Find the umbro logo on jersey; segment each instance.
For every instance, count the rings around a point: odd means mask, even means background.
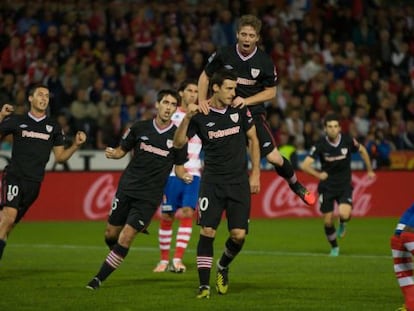
[[[26,128],[29,126],[26,124],[22,124],[18,127],[22,128]]]
[[[215,125],[215,123],[214,122],[210,122],[206,124],[207,127],[211,127]]]
[[[229,65],[227,65],[223,66],[227,69],[232,70],[233,68],[233,66]]]
[[[50,125],[46,125],[46,128],[47,132],[50,132],[48,133],[52,132],[53,128],[54,127]]]
[[[146,136],[141,136],[141,140],[145,141],[150,139]]]
[[[267,146],[271,145],[271,142],[265,142],[263,145],[264,148],[269,147]]]

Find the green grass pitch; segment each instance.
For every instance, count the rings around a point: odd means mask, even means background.
[[[296,219],[252,220],[244,249],[231,265],[229,293],[220,297],[214,290],[215,269],[211,276],[212,294],[210,300],[197,300],[195,296],[197,292],[198,282],[195,259],[198,230],[196,225],[184,260],[188,270],[184,274],[164,273],[156,274],[151,271],[159,260],[157,238],[158,222],[154,220],[149,229],[150,235],[138,235],[128,256],[117,271],[110,276],[97,291],[87,290],[85,286],[98,270],[108,252],[103,241],[104,222],[21,222],[12,233],[0,265],[0,310],[108,310],[112,311],[143,310],[284,310],[365,310],[394,310],[402,304],[403,299],[394,276],[389,240],[398,219],[392,218],[355,218],[349,223],[346,237],[340,241],[341,255],[335,259],[328,256],[329,248],[324,236],[321,219]],[[221,223],[215,243],[215,260],[220,256],[227,233],[225,222]]]

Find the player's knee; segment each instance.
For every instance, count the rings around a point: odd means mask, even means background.
[[[174,214],[170,213],[161,213],[161,220],[165,221],[170,222],[174,221]]]
[[[240,245],[243,244],[246,236],[246,231],[244,230],[240,230],[240,229],[238,230],[233,230],[232,229],[230,238],[236,243]]]
[[[181,213],[183,218],[192,218],[194,214],[194,210],[192,208],[186,207],[181,209]]]
[[[214,238],[215,236],[216,230],[211,227],[202,227],[200,231],[200,234],[207,237]]]

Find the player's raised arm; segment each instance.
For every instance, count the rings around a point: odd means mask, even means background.
[[[187,112],[181,123],[175,132],[173,144],[175,148],[180,149],[184,147],[188,141],[187,132],[190,122],[191,118],[201,110],[198,106],[199,105],[191,104],[187,107]]]
[[[198,84],[198,97],[199,101],[203,101],[207,99],[208,93],[209,82],[209,78],[204,69],[199,77]]]
[[[0,114],[0,122],[5,118],[14,112],[14,107],[12,105],[8,104],[4,104],[1,109]]]

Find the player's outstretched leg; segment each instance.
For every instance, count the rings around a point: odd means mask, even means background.
[[[129,251],[129,248],[126,248],[118,244],[117,243],[107,256],[100,269],[96,276],[86,285],[86,288],[93,290],[98,289],[103,281],[114,271],[120,266],[124,259],[127,255]]]
[[[267,156],[268,161],[273,164],[276,172],[283,178],[288,182],[289,186],[293,192],[301,198],[304,203],[311,206],[315,204],[316,200],[315,194],[309,191],[297,180],[297,176],[291,163],[288,159],[282,156],[283,163],[280,165],[276,164],[277,155],[276,157],[275,149],[272,153]]]
[[[312,206],[314,205],[316,201],[316,197],[315,194],[309,191],[298,181],[297,181],[294,183],[289,185],[292,191],[296,193],[302,200],[305,203],[310,206]]]

